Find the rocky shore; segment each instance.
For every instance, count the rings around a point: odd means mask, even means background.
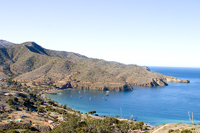
[[[77,81],[59,81],[56,83],[55,84],[61,89],[68,88],[70,88],[77,89],[75,88],[82,89],[101,90],[111,90],[128,91],[133,90],[133,87],[131,86],[143,86],[150,87],[161,86],[165,86],[169,85],[167,84],[168,82],[183,83],[189,83],[190,81],[189,79],[185,79],[185,80],[178,79],[174,77],[167,76],[164,78],[148,78],[140,77],[142,78],[134,77],[129,77],[126,82],[122,83],[124,82],[97,82],[91,83],[93,82]]]

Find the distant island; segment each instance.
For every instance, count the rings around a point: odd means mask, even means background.
[[[38,85],[43,84],[50,84],[62,89],[67,88],[93,89],[98,90],[132,90],[132,86],[146,86],[150,87],[157,86],[166,86],[168,81],[169,82],[187,83],[191,82],[188,79],[184,80],[178,79],[174,77],[164,75],[160,73],[152,72],[149,68],[145,66],[131,65],[126,65],[121,63],[115,62],[109,62],[104,60],[91,58],[75,53],[71,52],[60,51],[50,50],[44,48],[34,42],[27,42],[20,44],[15,44],[4,40],[0,40],[0,78],[8,78],[12,77],[12,79],[18,82],[23,83],[28,83],[30,82]]]

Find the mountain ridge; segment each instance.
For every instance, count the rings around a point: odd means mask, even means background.
[[[14,43],[4,40],[0,40],[0,48],[7,47],[13,45],[14,45]]]
[[[112,90],[128,90],[132,89],[131,85],[144,86],[166,86],[168,82],[187,82],[188,84],[189,80],[181,80],[171,76],[168,76],[158,73],[151,72],[148,67],[133,65],[126,65],[121,63],[115,62],[110,62],[100,59],[89,58],[80,54],[71,52],[60,51],[50,50],[46,49],[34,42],[25,42],[21,44],[13,44],[8,47],[0,48],[0,77],[14,77],[14,80],[21,82],[40,82],[51,83],[61,88],[66,88],[66,87],[87,89]]]

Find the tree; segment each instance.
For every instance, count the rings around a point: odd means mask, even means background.
[[[10,85],[14,83],[14,81],[10,78],[9,77],[6,81],[8,85]]]
[[[16,97],[13,98],[14,101],[18,102],[18,98]]]
[[[64,104],[63,107],[63,109],[66,109],[66,104]]]
[[[143,128],[144,123],[141,121],[139,121],[138,124],[138,128],[141,129]]]
[[[45,108],[41,106],[38,108],[37,107],[38,113],[38,115],[41,111],[41,113],[45,112]]]
[[[97,112],[94,110],[90,111],[89,110],[88,114],[93,114]]]
[[[32,80],[32,85],[36,86],[35,85],[37,84],[33,81]]]
[[[7,103],[10,105],[14,105],[14,103],[12,99],[8,99]]]

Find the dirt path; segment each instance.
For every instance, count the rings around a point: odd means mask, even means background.
[[[164,127],[170,125],[168,124],[164,125],[163,125],[155,129],[152,133],[168,133],[168,131],[164,131],[162,130],[161,132],[162,127],[163,129]]]

